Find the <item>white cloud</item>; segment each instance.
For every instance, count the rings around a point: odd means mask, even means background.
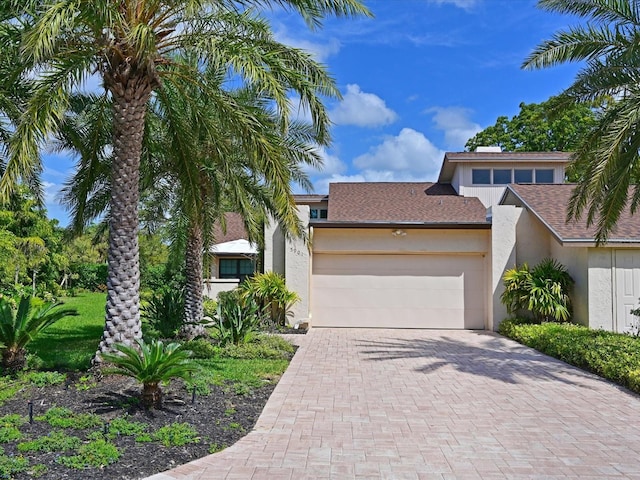
[[[463,150],[467,140],[483,129],[477,123],[473,122],[469,119],[472,111],[468,109],[460,107],[435,107],[425,111],[428,113],[434,113],[433,120],[438,130],[444,131],[445,138],[445,142],[448,148],[455,150]]]
[[[371,148],[369,152],[358,157],[353,161],[354,165],[363,171],[367,180],[392,180],[423,179],[434,178],[440,166],[444,152],[438,148],[428,139],[422,133],[409,128],[403,128],[397,136],[389,136],[380,144]]]
[[[339,175],[345,172],[347,168],[346,164],[337,156],[328,153],[324,147],[318,147],[317,151],[322,159],[324,165],[319,169],[306,166],[307,174],[311,176],[319,175],[326,176]]]
[[[478,4],[481,0],[428,0],[429,3],[434,3],[438,5],[449,4],[468,11]]]
[[[341,44],[339,40],[335,38],[331,38],[327,39],[321,43],[314,42],[299,38],[293,38],[289,36],[285,28],[281,27],[275,34],[276,40],[281,43],[300,49],[307,51],[313,55],[316,61],[321,62],[326,62],[328,58],[338,53],[341,48]]]
[[[354,125],[362,127],[375,127],[393,123],[399,117],[394,111],[388,108],[383,100],[375,94],[362,92],[359,86],[355,84],[348,85],[342,101],[330,114],[331,119],[337,124],[344,125]]]

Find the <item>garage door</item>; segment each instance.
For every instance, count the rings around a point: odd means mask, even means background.
[[[485,329],[485,289],[484,258],[480,255],[355,255],[313,254],[311,309],[313,326],[352,327]]]

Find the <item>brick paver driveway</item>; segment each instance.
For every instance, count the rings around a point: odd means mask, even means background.
[[[457,479],[640,478],[640,398],[582,371],[488,332],[342,329],[316,329],[301,338],[301,347],[270,399],[253,432],[227,450],[150,478],[157,480],[186,479],[376,479]]]

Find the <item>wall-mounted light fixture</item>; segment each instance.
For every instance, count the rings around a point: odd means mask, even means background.
[[[396,229],[391,232],[394,237],[403,237],[407,235],[406,231],[400,229]]]

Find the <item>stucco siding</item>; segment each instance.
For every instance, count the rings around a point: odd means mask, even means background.
[[[286,242],[284,252],[284,274],[287,286],[291,290],[297,292],[300,297],[300,301],[295,304],[292,309],[293,318],[289,321],[303,321],[309,319],[310,297],[310,279],[311,257],[309,248],[305,240],[297,238]],[[304,225],[308,225],[309,219],[309,206],[301,204],[298,208],[298,216]]]
[[[404,235],[392,235],[394,229],[388,228],[373,229],[329,228],[316,228],[314,232],[313,243],[313,253],[387,253],[391,252],[408,253],[455,253],[459,252],[476,253],[488,253],[490,245],[490,230],[431,230],[409,229],[403,230]]]
[[[516,234],[517,238],[516,247],[516,261],[519,266],[526,262],[531,267],[545,258],[551,255],[550,245],[552,238],[549,232],[543,224],[530,212],[521,208],[522,212],[517,222],[517,230]]]
[[[491,295],[489,321],[488,329],[497,330],[500,323],[509,316],[506,308],[501,302],[500,297],[504,291],[504,287],[502,279],[506,270],[512,268],[516,265],[516,235],[518,219],[524,210],[511,206],[496,205],[492,207],[491,263]]]
[[[589,261],[588,248],[584,247],[564,247],[556,241],[552,239],[550,256],[564,265],[574,281],[572,296],[573,308],[573,316],[572,321],[585,325],[589,325]]]

